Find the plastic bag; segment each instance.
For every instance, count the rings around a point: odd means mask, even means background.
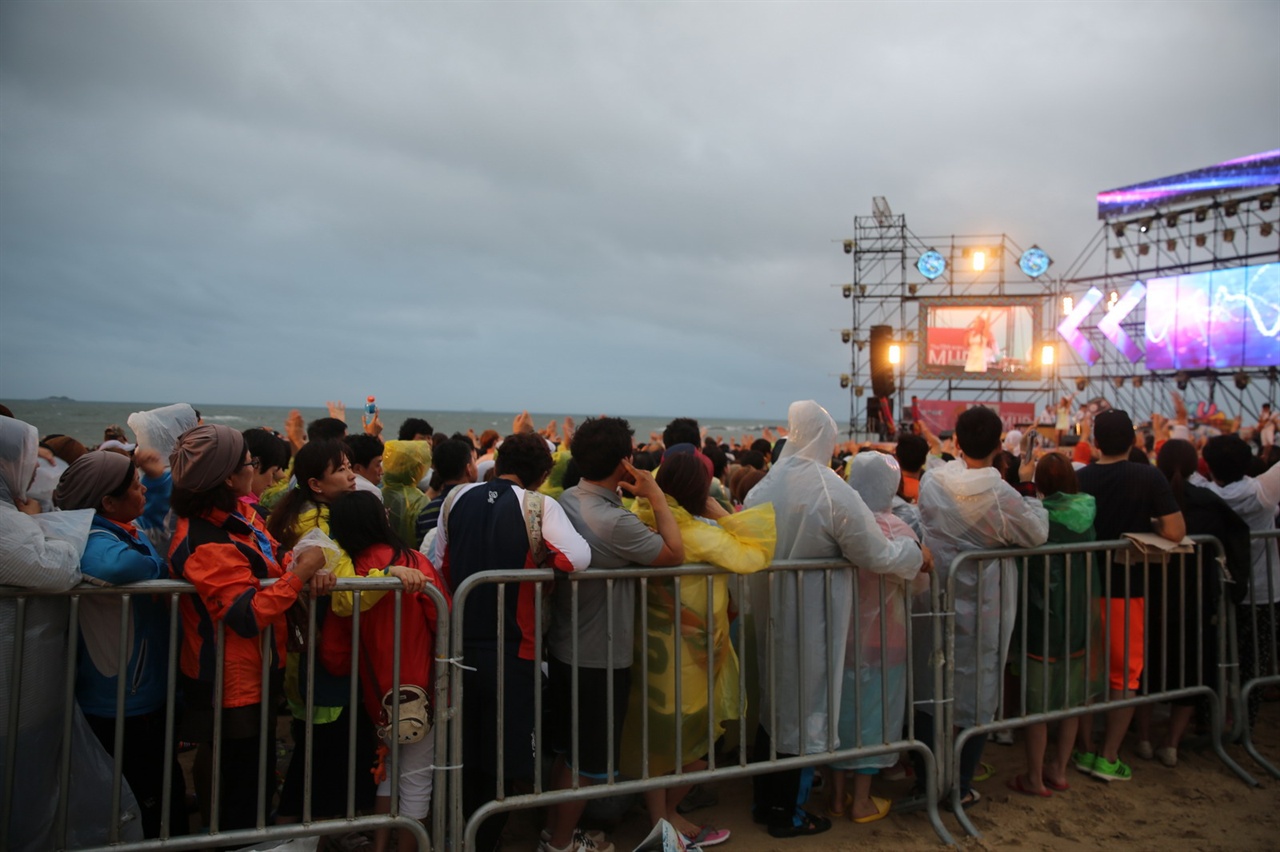
[[[292,549],[293,557],[296,560],[304,550],[319,547],[325,555],[325,565],[323,570],[333,572],[343,555],[342,549],[319,527],[314,527],[302,535]]]
[[[634,852],[686,852],[691,846],[686,839],[671,823],[664,819],[660,819],[643,841],[635,847]]]
[[[189,404],[181,403],[145,411],[132,413],[127,419],[127,424],[134,434],[139,448],[156,450],[166,462],[180,435],[198,424],[198,419],[194,409]]]
[[[91,509],[73,510],[39,514],[30,516],[41,529],[47,540],[67,542],[75,548],[79,556],[83,556],[95,511]]]

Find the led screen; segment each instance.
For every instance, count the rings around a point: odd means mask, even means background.
[[[1040,377],[1040,367],[1036,352],[1037,330],[1039,326],[1039,302],[1034,299],[920,299],[920,311],[924,354],[919,365],[919,375],[928,378],[952,377],[1022,379]]]
[[[1280,185],[1280,150],[1272,150],[1228,161],[1193,171],[1103,192],[1097,195],[1098,219],[1107,219],[1159,206],[1165,206],[1197,197],[1233,190]]]
[[[1266,264],[1148,280],[1145,323],[1146,363],[1150,370],[1232,369],[1280,364],[1280,342],[1276,336],[1280,325],[1280,264]]]

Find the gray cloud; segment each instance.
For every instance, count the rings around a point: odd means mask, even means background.
[[[420,4],[6,3],[0,10],[0,395],[130,399],[201,398],[250,403],[301,403],[374,391],[387,407],[597,410],[781,417],[790,399],[813,396],[837,411],[848,406],[833,377],[847,360],[835,329],[847,324],[848,305],[831,286],[852,274],[835,241],[884,194],[918,234],[1007,233],[1023,247],[1037,242],[1065,265],[1095,233],[1095,192],[1273,147],[1280,141],[1280,7],[1273,3]]]

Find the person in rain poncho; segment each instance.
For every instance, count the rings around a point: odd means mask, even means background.
[[[418,483],[426,474],[432,460],[432,445],[426,441],[387,441],[384,447],[382,493],[393,529],[405,543],[419,543],[415,530],[418,517],[430,502],[427,497],[418,487]]]
[[[677,598],[674,579],[651,580],[641,604],[647,611],[647,634],[636,630],[634,673],[645,672],[644,657],[648,658],[647,680],[633,678],[623,730],[620,770],[627,775],[640,778],[647,760],[649,778],[676,770],[676,727],[682,731],[679,765],[687,772],[706,768],[706,757],[728,720],[739,719],[739,661],[730,639],[729,582],[724,574],[683,578]],[[712,564],[737,574],[752,574],[768,567],[776,538],[773,506],[767,504],[736,514],[727,513],[710,495],[713,465],[708,457],[686,443],[687,453],[668,450],[656,477],[680,531],[686,562]],[[676,810],[689,786],[646,792],[646,804],[653,824],[664,818],[696,843],[713,845],[728,837],[727,831],[695,825]],[[638,498],[633,510],[648,526],[657,527],[649,501]],[[646,714],[649,728],[648,754],[642,748]],[[675,702],[677,676],[682,684],[679,714]],[[712,701],[708,703],[708,678],[714,683]],[[714,737],[708,738],[708,724],[714,725]],[[677,646],[676,625],[681,638]]]
[[[842,747],[877,744],[897,740],[903,730],[906,701],[906,634],[905,587],[919,576],[918,570],[884,575],[883,593],[880,572],[859,569],[855,589],[855,617],[851,619],[847,639],[838,731]],[[877,452],[863,452],[849,460],[847,480],[871,511],[880,530],[890,539],[919,541],[909,525],[891,512],[902,475],[896,458]],[[847,816],[856,822],[872,822],[889,814],[890,800],[871,796],[871,779],[881,769],[895,765],[898,755],[890,754],[835,762],[829,812],[833,816]],[[856,772],[852,794],[845,795],[845,770]]]
[[[829,673],[843,671],[853,598],[854,571],[834,570],[830,577],[831,600],[826,599],[827,579],[824,571],[780,572],[769,582],[759,574],[751,579],[750,610],[758,639],[761,679],[761,709],[755,749],[756,759],[825,752],[846,745],[831,735],[837,720],[829,718],[828,707],[839,706],[839,696],[828,696]],[[928,553],[913,540],[887,540],[860,496],[828,466],[837,442],[836,425],[826,410],[813,401],[797,401],[789,408],[789,439],[777,462],[745,498],[747,508],[771,502],[775,508],[778,537],[775,558],[781,560],[812,558],[846,559],[859,569],[908,577],[928,563]],[[792,769],[755,777],[754,802],[756,818],[767,822],[770,834],[778,838],[812,834],[830,829],[830,821],[799,809],[813,771]],[[772,622],[771,636],[762,632]]]
[[[977,405],[958,416],[954,433],[962,457],[927,473],[921,483],[919,503],[926,544],[933,552],[941,582],[947,583],[953,558],[965,551],[1011,546],[1032,547],[1046,543],[1049,517],[1038,499],[1021,497],[991,464],[1000,449],[1002,422],[994,410]],[[992,721],[998,705],[1002,673],[1017,611],[1017,572],[1013,558],[963,563],[954,578],[955,636],[955,723],[960,729]],[[914,638],[914,675],[916,700],[940,697],[933,695],[932,628],[925,619]],[[986,739],[984,735],[968,741],[960,760],[960,782],[964,805],[976,802],[979,797],[970,785]],[[916,726],[927,745],[933,734],[932,719]],[[1023,479],[1030,477],[1034,468],[1030,463],[1023,465]],[[981,632],[979,636],[979,606],[981,613]]]

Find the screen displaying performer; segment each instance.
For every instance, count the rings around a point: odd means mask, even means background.
[[[1015,378],[1039,377],[1039,365],[1035,355],[1036,334],[1038,327],[1038,306],[1030,302],[998,301],[994,299],[982,301],[938,300],[921,300],[924,354],[920,367],[922,376],[992,377]]]

